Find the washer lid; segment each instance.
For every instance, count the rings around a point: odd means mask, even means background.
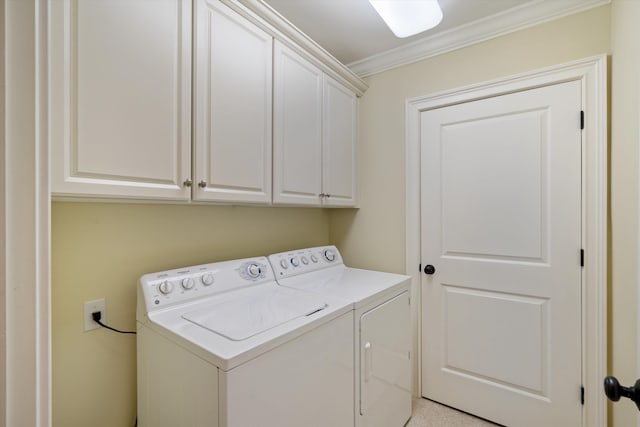
[[[320,295],[309,294],[292,289],[279,288],[267,293],[260,292],[216,304],[191,312],[181,315],[184,319],[204,328],[234,341],[240,341],[248,338],[297,318],[307,316],[329,307]]]

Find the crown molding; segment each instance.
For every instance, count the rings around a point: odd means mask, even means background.
[[[533,0],[525,4],[446,31],[422,38],[406,45],[380,53],[364,59],[347,64],[359,77],[366,77],[441,54],[505,35],[517,31],[610,3],[613,0],[569,0],[563,1]]]
[[[355,73],[351,69],[340,62],[322,47],[262,0],[223,0],[221,1],[258,25],[262,24],[255,17],[267,23],[269,32],[277,39],[311,60],[326,73],[354,91],[358,96],[362,96],[368,88],[367,84]]]

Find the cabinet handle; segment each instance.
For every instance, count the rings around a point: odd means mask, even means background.
[[[321,198],[323,198],[327,196],[325,193],[320,193],[318,196]]]
[[[205,188],[207,185],[206,181],[202,180],[198,183],[198,186],[201,188]]]
[[[187,187],[191,187],[193,183],[193,181],[189,178],[187,178],[183,183],[184,186]]]
[[[332,196],[329,194],[325,194],[326,199],[327,198],[330,198]]]
[[[365,382],[369,382],[371,377],[372,369],[372,357],[371,353],[372,349],[372,346],[370,342],[366,342],[365,347],[364,345],[365,373]]]

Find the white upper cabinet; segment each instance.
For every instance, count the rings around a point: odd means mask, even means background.
[[[356,132],[356,97],[353,92],[325,74],[308,60],[280,43],[276,42],[274,72],[274,203],[291,205],[338,206],[356,206],[355,168]]]
[[[274,203],[302,205],[321,205],[322,179],[321,161],[322,157],[322,129],[323,75],[321,71],[307,60],[280,43],[275,43],[274,122]]]
[[[356,185],[357,109],[357,101],[354,93],[333,79],[325,75],[324,80],[323,139],[323,202],[325,206],[356,206]]]
[[[61,198],[74,197],[291,205],[335,207],[355,206],[356,96],[365,92],[367,84],[259,0],[50,0],[49,53],[49,86],[52,196]]]
[[[272,36],[216,0],[197,0],[195,16],[194,87],[194,178],[193,199],[232,202],[271,203],[272,91],[272,59],[273,41]]]
[[[191,0],[134,1],[130,0],[51,0],[50,47],[50,118],[52,173],[52,193],[62,196],[118,197],[122,198],[184,200],[190,199],[190,190],[182,183],[190,178],[191,148]]]

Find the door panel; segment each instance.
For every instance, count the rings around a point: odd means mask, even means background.
[[[101,1],[97,0],[51,1],[49,82],[50,86],[52,193],[57,196],[115,197],[119,198],[189,200],[189,189],[182,184],[191,174],[191,80],[192,6],[189,0],[138,1],[124,0]]]
[[[356,206],[356,98],[355,94],[333,79],[325,75],[324,80],[323,149],[323,192],[328,196],[323,199],[324,206]]]
[[[271,35],[218,1],[198,0],[196,4],[195,25],[195,77],[194,96],[195,100],[194,181],[193,199],[229,202],[247,202],[269,204],[271,199],[272,91],[272,65],[273,41]]]
[[[321,205],[322,177],[322,88],[323,76],[321,70],[289,48],[276,41],[275,48],[274,115],[274,202],[282,204]]]
[[[434,275],[422,275],[423,333],[423,395],[446,404],[511,427],[551,425],[576,426],[581,424],[581,273],[580,260],[581,236],[581,135],[579,124],[581,88],[579,81],[561,84],[459,104],[423,112],[421,117],[422,177],[422,262],[436,266]]]
[[[489,379],[515,390],[545,395],[548,375],[548,355],[544,350],[548,337],[548,300],[530,297],[444,286],[443,295],[443,302],[445,317],[445,333],[446,351],[444,368],[454,374],[466,375],[480,379]],[[487,346],[490,341],[510,343],[506,346]],[[518,360],[517,364],[504,364],[503,360]]]
[[[442,125],[442,209],[443,253],[453,256],[476,256],[497,258],[514,257],[540,260],[544,241],[543,230],[546,179],[542,155],[547,152],[547,139],[543,132],[546,116],[544,109],[504,115],[499,117],[481,118]],[[518,140],[515,144],[511,135],[517,135]]]

